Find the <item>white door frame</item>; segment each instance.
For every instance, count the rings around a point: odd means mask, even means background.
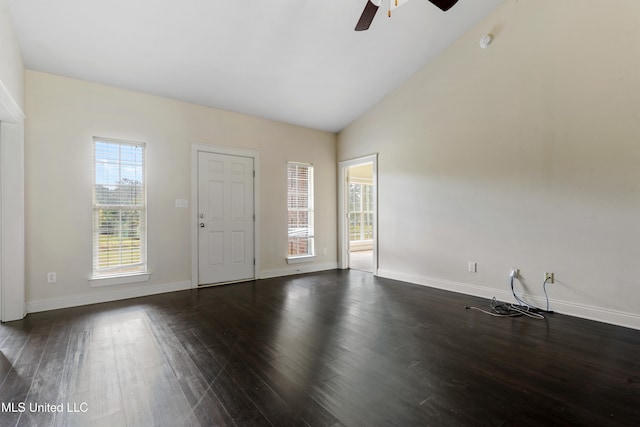
[[[4,322],[22,319],[26,314],[25,289],[25,251],[24,170],[24,126],[25,114],[0,79],[0,321]]]
[[[254,275],[254,279],[259,278],[260,264],[260,170],[259,151],[238,148],[192,142],[191,151],[191,246],[192,271],[191,288],[197,288],[199,280],[198,265],[199,256],[198,251],[198,226],[199,222],[197,205],[198,199],[198,153],[203,152],[253,158],[255,174],[254,187],[254,212],[255,216],[254,227],[254,252],[255,256]]]
[[[377,174],[378,162],[378,153],[371,155],[349,160],[342,161],[338,163],[338,233],[338,268],[345,269],[349,267],[349,246],[348,223],[347,219],[348,211],[347,197],[348,193],[347,189],[348,181],[347,170],[351,167],[366,164],[373,164],[373,204],[374,208],[373,229],[373,274],[378,275],[378,222],[377,218],[378,214],[378,178]]]

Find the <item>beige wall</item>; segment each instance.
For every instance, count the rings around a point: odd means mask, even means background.
[[[541,0],[506,2],[436,59],[338,136],[338,160],[379,152],[379,274],[487,297],[508,298],[509,268],[520,268],[525,293],[542,298],[543,272],[554,271],[557,282],[548,287],[555,310],[640,328],[640,297],[637,265],[640,258],[640,22],[640,3],[636,0]],[[496,36],[490,48],[480,50],[477,40],[488,31]],[[468,273],[468,261],[478,262],[478,273]]]
[[[355,166],[348,168],[348,179],[363,182],[373,182],[373,164],[367,164],[365,165]]]
[[[191,277],[190,209],[175,208],[175,199],[189,199],[191,192],[191,143],[195,142],[256,150],[260,152],[261,170],[261,275],[284,274],[300,269],[336,268],[336,142],[335,135],[101,85],[30,71],[26,72],[26,205],[27,301],[32,303],[76,296],[106,293],[136,285],[121,285],[116,287],[90,288],[87,279],[91,271],[92,211],[91,207],[92,155],[92,136],[147,142],[148,210],[148,262],[152,277],[147,286],[189,282]],[[316,166],[316,262],[306,265],[288,266],[285,260],[287,236],[286,209],[286,161],[310,162]],[[46,284],[46,273],[57,271],[57,284]]]

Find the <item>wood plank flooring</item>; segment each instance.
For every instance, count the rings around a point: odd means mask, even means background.
[[[187,291],[28,315],[24,320],[0,325],[0,426],[514,426],[637,426],[640,419],[640,331],[554,314],[541,321],[527,318],[494,318],[473,310],[465,310],[465,305],[488,306],[487,300],[379,278],[357,271],[332,271]]]

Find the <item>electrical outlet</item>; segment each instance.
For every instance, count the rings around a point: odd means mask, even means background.
[[[56,272],[48,272],[47,275],[47,283],[56,283],[57,278],[56,277]]]
[[[519,269],[515,268],[511,268],[510,274],[512,277],[516,279],[519,278]]]
[[[472,273],[476,273],[477,271],[477,263],[475,262],[469,262],[468,265],[468,271]]]
[[[545,272],[544,281],[550,283],[554,283],[554,273],[552,272]]]

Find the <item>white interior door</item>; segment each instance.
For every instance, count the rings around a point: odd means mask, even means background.
[[[253,279],[255,276],[254,267],[254,169],[253,158],[205,152],[198,152],[198,285],[232,282]]]

